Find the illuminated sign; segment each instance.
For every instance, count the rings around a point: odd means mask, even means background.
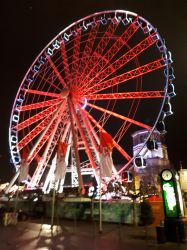
[[[181,169],[179,172],[180,181],[181,189],[183,190],[187,190],[187,169]]]
[[[179,176],[176,176],[176,181],[177,189],[178,196],[180,211],[180,216],[184,216],[184,211],[183,202],[181,190],[179,182],[179,178],[177,178]]]
[[[174,185],[173,181],[163,181],[162,185],[163,189],[163,197],[165,205],[165,210],[167,218],[168,217],[178,217],[177,208],[177,203],[175,194]]]

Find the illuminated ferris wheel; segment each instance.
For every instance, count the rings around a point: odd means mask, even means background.
[[[9,140],[11,156],[17,171],[14,181],[18,178],[22,152],[26,149],[28,153],[27,162],[29,166],[29,172],[27,186],[33,188],[42,184],[47,188],[54,170],[54,160],[56,156],[57,142],[61,140],[68,144],[66,155],[69,169],[76,174],[79,182],[83,174],[90,171],[98,180],[99,156],[98,152],[100,143],[99,138],[100,131],[106,132],[112,136],[113,142],[113,175],[117,175],[124,170],[128,169],[134,158],[132,150],[132,133],[140,129],[147,129],[148,133],[147,140],[155,128],[163,125],[163,119],[166,114],[163,110],[166,104],[170,105],[169,99],[172,95],[173,83],[173,72],[171,56],[158,32],[148,21],[134,13],[120,10],[102,12],[93,14],[73,23],[57,35],[44,49],[35,60],[26,74],[19,88],[13,107],[10,121],[9,134]],[[120,169],[114,167],[120,163]]]

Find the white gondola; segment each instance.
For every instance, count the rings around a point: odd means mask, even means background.
[[[171,98],[168,97],[165,102],[163,109],[163,111],[166,115],[167,116],[172,115],[173,114],[170,101],[169,99]]]
[[[167,93],[169,97],[173,97],[176,96],[175,89],[174,91],[174,86],[171,82],[168,86]]]
[[[122,181],[125,182],[132,182],[133,178],[133,176],[131,172],[132,171],[123,171],[121,175]]]
[[[162,120],[158,122],[156,126],[156,129],[162,134],[166,133],[165,126],[164,120],[163,122]]]
[[[146,166],[146,161],[143,156],[139,156],[137,157],[136,157],[134,161],[134,165],[138,168],[145,168]]]
[[[146,144],[147,148],[150,150],[157,150],[158,148],[157,140],[153,139],[152,139],[148,140],[148,142]]]

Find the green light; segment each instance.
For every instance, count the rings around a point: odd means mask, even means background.
[[[177,217],[177,203],[175,195],[174,186],[173,181],[168,181],[170,182],[166,181],[168,182],[163,181],[163,197],[165,202],[165,206],[166,216],[169,217]]]

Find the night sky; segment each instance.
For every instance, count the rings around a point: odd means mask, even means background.
[[[0,131],[0,178],[2,182],[9,180],[13,175],[13,168],[10,163],[9,147],[8,142],[8,128],[11,111],[16,94],[24,76],[36,57],[47,44],[61,31],[73,22],[90,14],[101,11],[119,9],[128,10],[136,13],[143,17],[156,27],[161,36],[165,39],[167,48],[172,52],[173,64],[176,79],[174,81],[177,96],[172,99],[172,108],[175,114],[165,119],[167,132],[166,138],[168,149],[169,157],[173,165],[179,169],[179,162],[182,161],[185,168],[187,168],[187,132],[185,118],[186,120],[187,101],[185,98],[187,95],[187,1],[178,0],[173,3],[169,0],[156,1],[144,0],[78,0],[37,0],[33,1],[29,0],[8,0],[1,4],[0,24],[1,26],[1,68]]]

